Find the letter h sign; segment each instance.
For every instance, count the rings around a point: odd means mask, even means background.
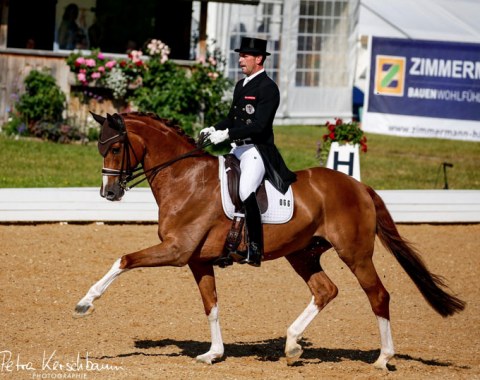
[[[351,176],[360,181],[360,169],[359,146],[357,145],[346,144],[342,145],[338,144],[338,142],[332,142],[329,154],[327,161],[327,167],[331,169],[339,171]]]

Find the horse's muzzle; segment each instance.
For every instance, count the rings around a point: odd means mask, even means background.
[[[100,193],[101,197],[105,198],[110,201],[120,201],[124,195],[125,191],[118,183],[116,183],[112,185],[102,185],[100,191]]]

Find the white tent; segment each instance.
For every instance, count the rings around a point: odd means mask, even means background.
[[[480,0],[361,0],[360,11],[359,31],[360,35],[374,35],[386,37],[396,37],[418,39],[467,42],[480,42],[480,26],[479,22],[480,10]]]

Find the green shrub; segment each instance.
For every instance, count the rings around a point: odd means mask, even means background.
[[[170,61],[162,63],[158,60],[153,59],[148,63],[149,70],[144,73],[142,86],[136,89],[130,99],[140,111],[153,112],[162,117],[176,120],[188,134],[193,135],[204,126],[213,124],[225,117],[228,112],[229,102],[222,99],[225,92],[231,85],[229,81],[211,65],[197,64],[193,66],[190,72]]]
[[[26,92],[20,96],[19,100],[16,107],[22,118],[29,124],[39,121],[57,122],[62,120],[62,114],[65,109],[66,103],[66,96],[56,83],[54,78],[46,72],[41,72],[33,69],[25,79],[25,88]]]
[[[86,133],[82,133],[78,126],[71,125],[63,119],[63,112],[66,106],[66,96],[56,83],[54,78],[46,71],[41,72],[33,69],[24,80],[25,86],[25,92],[19,98],[14,107],[10,112],[8,121],[2,127],[2,131],[8,135],[32,136],[56,142],[67,143],[75,140],[98,139],[98,132],[89,130],[87,138]]]
[[[197,108],[195,104],[194,95],[194,84],[187,76],[187,71],[179,67],[170,61],[161,64],[159,60],[152,59],[149,63],[149,70],[143,75],[143,85],[134,91],[133,95],[130,99],[140,111],[153,112],[164,118],[173,119],[180,123],[187,133],[191,133],[195,121]]]

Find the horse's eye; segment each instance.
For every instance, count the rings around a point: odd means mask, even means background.
[[[112,148],[112,152],[114,155],[118,155],[120,152],[120,148]]]

